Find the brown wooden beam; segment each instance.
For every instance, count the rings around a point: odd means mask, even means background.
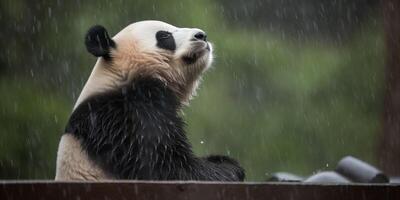
[[[391,199],[396,200],[400,199],[400,185],[389,184],[375,185],[329,185],[277,183],[229,183],[185,182],[147,182],[129,181],[107,182],[75,182],[34,181],[30,182],[0,182],[0,200],[7,200],[17,199],[28,200],[56,200],[74,200],[79,199],[83,200],[116,199],[120,200],[127,199],[154,200],[235,200],[254,200],[269,199],[290,200],[294,199],[299,200],[354,200],[358,199],[369,200],[380,200]]]
[[[384,113],[383,134],[381,135],[379,149],[379,163],[381,167],[386,173],[391,175],[400,176],[400,0],[382,0],[386,47],[386,79],[384,103]]]

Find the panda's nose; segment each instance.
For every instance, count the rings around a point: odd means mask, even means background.
[[[197,32],[194,36],[194,38],[198,40],[207,41],[207,36],[205,32],[201,31]]]

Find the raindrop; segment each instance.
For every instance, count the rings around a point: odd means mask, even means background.
[[[51,7],[48,7],[48,15],[51,19],[52,14],[52,10]]]

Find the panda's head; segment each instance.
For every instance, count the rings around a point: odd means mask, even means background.
[[[85,38],[85,44],[88,51],[92,54],[99,58],[80,98],[82,100],[83,96],[87,96],[91,93],[115,87],[133,79],[143,77],[150,77],[159,79],[176,92],[178,96],[184,103],[187,102],[195,91],[202,74],[210,65],[212,60],[212,46],[207,40],[207,36],[205,32],[196,28],[179,28],[163,22],[157,21],[141,21],[127,26],[112,38],[104,27],[97,25],[91,28],[88,32]]]

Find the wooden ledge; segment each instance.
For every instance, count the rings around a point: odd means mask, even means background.
[[[63,199],[86,200],[113,199],[168,200],[222,200],[226,199],[233,200],[259,200],[263,199],[290,200],[296,199],[301,200],[356,200],[360,199],[365,200],[383,200],[387,199],[400,200],[400,184],[354,184],[348,185],[326,184],[284,183],[261,183],[256,182],[234,183],[205,182],[157,181],[118,181],[96,182],[66,182],[44,181],[0,181],[0,200],[18,199],[47,200]]]

